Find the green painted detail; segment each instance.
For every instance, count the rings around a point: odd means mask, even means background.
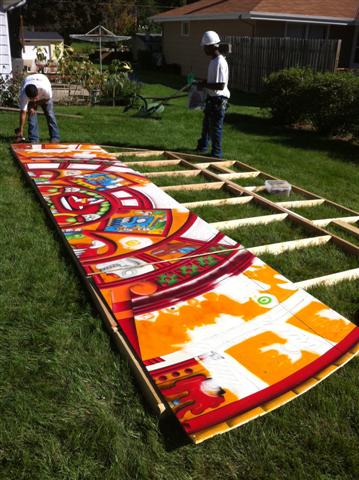
[[[266,305],[270,304],[273,301],[271,297],[266,296],[262,296],[258,298],[257,302],[261,305]]]
[[[174,274],[169,275],[167,274],[161,274],[157,279],[158,283],[162,286],[166,286],[164,285],[170,286],[175,284],[178,283],[178,275]]]
[[[179,269],[182,275],[187,275],[194,276],[198,274],[199,272],[199,268],[198,266],[194,264],[190,264],[190,265],[183,266]]]
[[[200,257],[198,258],[198,262],[200,265],[200,266],[204,267],[208,265],[209,266],[213,266],[217,264],[219,262],[213,256],[209,255],[205,257]]]

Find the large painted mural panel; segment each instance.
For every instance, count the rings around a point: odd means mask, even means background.
[[[119,329],[167,406],[174,414],[187,434],[196,442],[235,427],[269,411],[309,389],[352,357],[357,349],[359,328],[293,284],[240,245],[199,218],[153,184],[143,175],[133,170],[96,145],[23,145],[13,145],[14,154],[46,204],[63,236],[72,250],[83,273],[111,314]]]

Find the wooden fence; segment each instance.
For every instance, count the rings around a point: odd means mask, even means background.
[[[230,70],[230,86],[243,91],[256,93],[261,91],[265,77],[271,73],[285,68],[310,66],[316,71],[335,71],[338,65],[341,46],[341,40],[332,40],[267,37],[249,37],[227,36],[222,40],[232,44],[232,52],[227,58]]]

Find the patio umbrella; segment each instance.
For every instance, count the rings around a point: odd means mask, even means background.
[[[102,73],[102,43],[115,43],[131,39],[131,36],[122,36],[116,35],[101,25],[99,25],[94,28],[85,34],[71,34],[70,38],[78,40],[96,43],[99,43],[100,55],[100,69]]]

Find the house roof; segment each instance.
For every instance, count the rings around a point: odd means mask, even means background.
[[[61,41],[61,43],[64,39],[59,33],[55,32],[39,32],[25,31],[24,34],[24,40],[39,41],[37,40],[56,41]]]
[[[200,0],[200,1],[164,12],[156,15],[151,18],[156,22],[161,22],[181,20],[234,19],[254,19],[269,20],[302,21],[321,23],[346,24],[359,22],[359,0],[248,0]]]

